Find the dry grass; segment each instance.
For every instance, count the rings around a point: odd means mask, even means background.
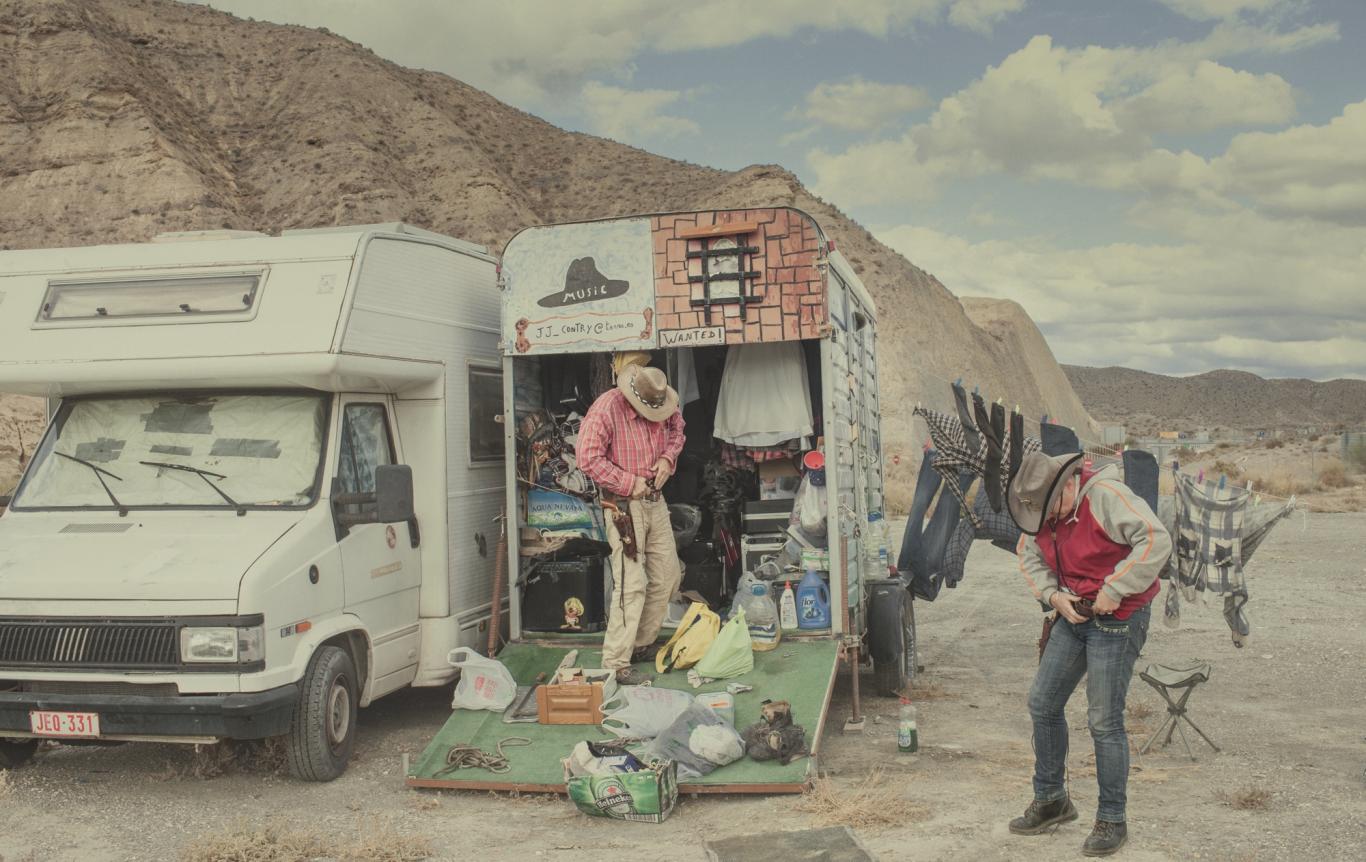
[[[1285,498],[1302,495],[1315,490],[1315,485],[1302,477],[1297,475],[1286,469],[1280,469],[1267,474],[1252,477],[1255,489],[1271,495]]]
[[[1347,474],[1346,465],[1340,461],[1330,461],[1324,467],[1320,469],[1317,478],[1320,488],[1340,488],[1352,486],[1353,482]]]
[[[0,771],[0,801],[14,794],[14,786],[9,780],[7,771]]]
[[[798,803],[799,810],[812,814],[821,825],[845,825],[855,829],[892,827],[927,818],[930,810],[901,796],[902,784],[887,781],[881,769],[874,769],[863,779],[851,785],[841,786],[827,776],[819,776]]]
[[[1142,721],[1154,715],[1155,710],[1148,702],[1137,700],[1127,704],[1126,711],[1128,718],[1138,721]]]
[[[1221,800],[1236,810],[1265,810],[1269,808],[1272,798],[1271,791],[1259,785],[1250,785],[1232,792],[1220,794]]]
[[[283,774],[288,768],[287,754],[283,738],[277,737],[260,740],[246,741],[226,740],[217,744],[196,746],[191,762],[181,767],[168,762],[165,770],[156,776],[157,780],[166,781],[182,778],[191,778],[207,780],[238,772]]]
[[[431,857],[433,852],[429,839],[399,832],[391,823],[361,827],[361,837],[350,843],[325,837],[315,830],[299,828],[276,822],[257,825],[243,823],[230,830],[199,838],[189,844],[182,853],[183,862],[309,862],[320,859],[331,859],[340,862],[420,862]]]

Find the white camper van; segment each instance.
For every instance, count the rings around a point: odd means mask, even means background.
[[[342,773],[354,744],[358,708],[405,685],[440,686],[453,678],[448,651],[477,643],[487,627],[503,488],[502,385],[496,261],[481,247],[399,224],[263,233],[225,232],[166,235],[149,244],[0,252],[0,391],[46,397],[52,419],[0,521],[0,768],[24,762],[41,738],[201,742],[285,735],[295,775],[326,781]]]

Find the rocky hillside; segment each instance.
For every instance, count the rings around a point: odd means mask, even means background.
[[[1100,421],[1126,424],[1131,434],[1146,435],[1162,430],[1228,429],[1236,431],[1283,430],[1307,428],[1366,427],[1366,380],[1343,379],[1321,382],[1298,379],[1267,379],[1242,371],[1218,370],[1187,377],[1172,377],[1119,367],[1097,368],[1067,365],[1062,367],[1085,408]]]
[[[0,244],[12,248],[143,241],[162,231],[228,227],[272,231],[293,227],[401,220],[497,247],[525,225],[644,212],[779,204],[797,206],[814,214],[861,273],[879,304],[888,454],[906,453],[891,486],[908,487],[919,450],[909,412],[917,401],[948,407],[947,379],[960,378],[1037,415],[1046,411],[1081,429],[1090,421],[1022,311],[992,318],[991,332],[975,324],[946,286],[882,244],[832,205],[810,194],[790,172],[772,165],[727,172],[671,160],[604,139],[566,132],[446,76],[402,68],[325,31],[244,21],[203,6],[156,0],[0,0]],[[1032,353],[1018,353],[1020,342],[1033,344]]]

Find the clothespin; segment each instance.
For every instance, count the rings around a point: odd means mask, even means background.
[[[1044,413],[1040,420],[1040,424],[1047,424],[1049,421],[1049,414]]]
[[[961,387],[962,380],[961,376],[954,381],[953,386],[956,387]]]
[[[1003,396],[1002,398],[998,398],[995,403],[999,405],[1004,406],[1004,401]]]
[[[1255,494],[1253,498],[1253,502],[1254,506],[1260,505],[1261,499],[1261,494]]]
[[[1218,487],[1218,491],[1223,491],[1225,487],[1226,483],[1227,477],[1226,475],[1221,475],[1219,480]]]
[[[1250,493],[1253,489],[1253,481],[1249,479],[1247,483],[1246,490]]]
[[[1205,469],[1201,468],[1198,474],[1197,479],[1197,483],[1203,483],[1204,479],[1204,470]]]
[[[979,395],[980,393],[980,388],[978,385],[974,385],[974,387],[972,393],[974,395]]]
[[[1179,461],[1173,459],[1172,465],[1172,469],[1174,474],[1179,474]]]

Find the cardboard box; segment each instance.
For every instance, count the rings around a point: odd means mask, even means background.
[[[800,481],[800,473],[790,459],[785,458],[777,460],[765,462],[758,465],[758,471],[760,487],[760,500],[790,499],[795,497]]]
[[[675,761],[667,761],[647,770],[623,773],[573,777],[566,781],[569,797],[580,811],[588,815],[637,822],[661,823],[669,817],[677,802],[677,767]]]
[[[601,706],[616,690],[615,676],[612,671],[603,669],[587,670],[580,668],[568,668],[561,671],[559,676],[536,688],[538,723],[552,725],[599,724],[603,718]]]

